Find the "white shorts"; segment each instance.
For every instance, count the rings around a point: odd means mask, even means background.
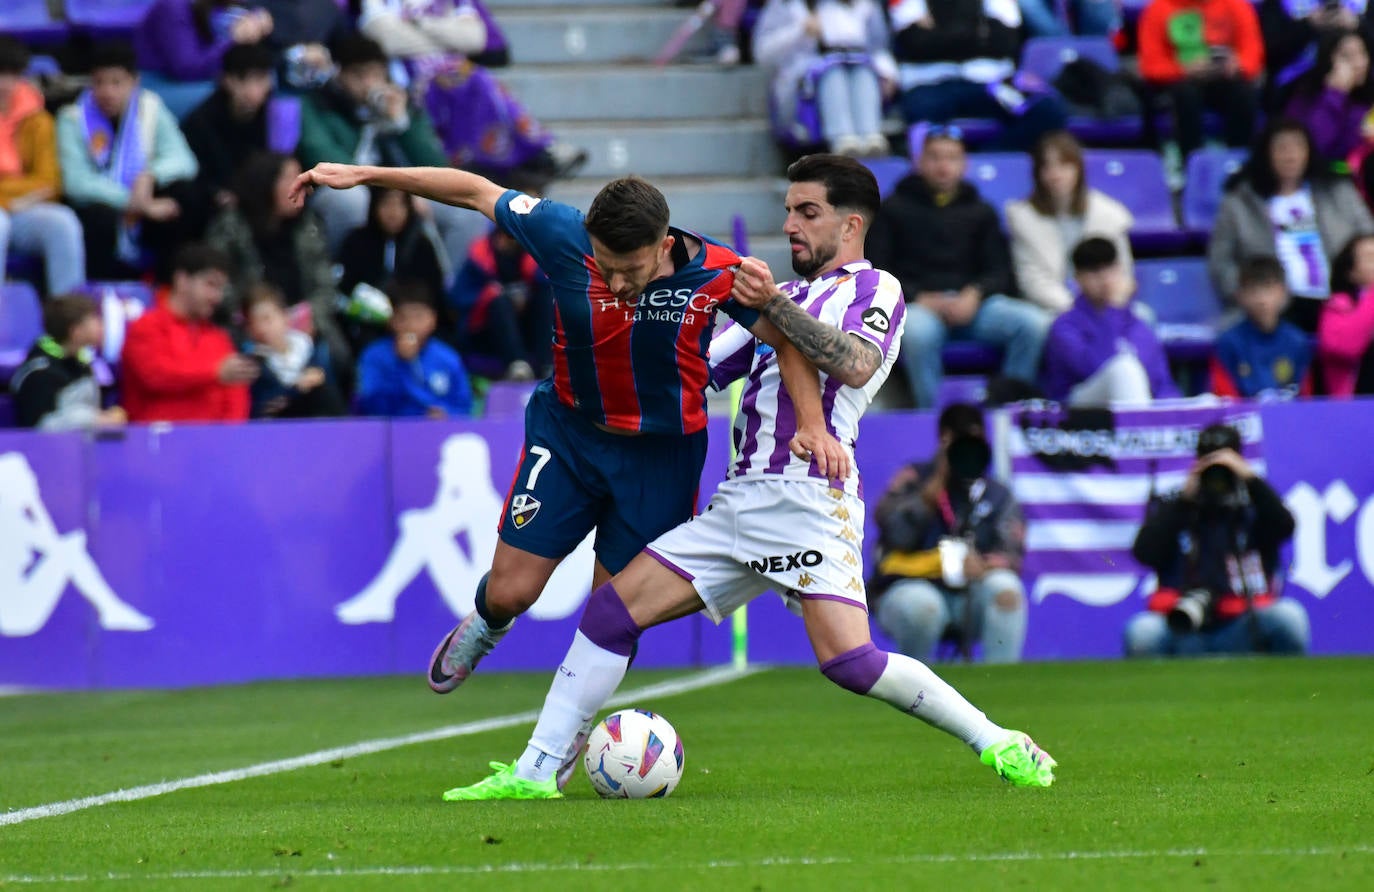
[[[770,588],[790,599],[834,599],[867,609],[862,560],[864,505],[860,499],[819,482],[755,478],[722,482],[704,512],[653,541],[646,549],[649,555],[693,584],[714,623]]]

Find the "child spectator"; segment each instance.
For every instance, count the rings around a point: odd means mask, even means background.
[[[246,330],[250,340],[244,352],[261,362],[261,373],[251,386],[251,417],[256,418],[290,418],[335,417],[347,414],[347,409],[336,385],[327,348],[323,343],[316,344],[306,333],[291,328],[282,295],[268,283],[260,283],[251,289],[244,302]]]
[[[228,333],[211,322],[228,282],[229,260],[221,251],[194,243],[180,250],[172,265],[172,283],[163,301],[129,326],[121,358],[123,404],[131,421],[244,421],[249,413],[248,385],[259,376],[259,363],[236,352]]]
[[[1364,139],[1364,121],[1374,103],[1374,86],[1370,82],[1370,57],[1365,37],[1354,30],[1324,33],[1318,43],[1317,57],[1313,68],[1298,81],[1285,109],[1285,115],[1305,125],[1309,133],[1315,153],[1327,161],[1343,161]]]
[[[884,97],[896,93],[897,71],[883,8],[873,0],[768,0],[753,33],[756,60],[771,70],[773,99],[785,120],[795,120],[795,109],[808,77],[813,77],[822,134],[832,152],[856,156],[889,155],[889,143],[881,131]]]
[[[1128,307],[1130,282],[1126,276],[1115,245],[1106,238],[1092,236],[1076,246],[1071,257],[1080,294],[1071,308],[1052,322],[1044,353],[1043,387],[1048,397],[1075,406],[1103,407],[1113,404],[1147,404],[1153,399],[1179,395],[1171,378],[1164,350],[1153,330]]]
[[[1333,397],[1347,398],[1356,395],[1374,394],[1374,314],[1374,236],[1364,235],[1352,240],[1333,261],[1331,298],[1322,308],[1318,323],[1316,347],[1325,393]]]
[[[0,35],[0,282],[4,277],[8,249],[12,244],[17,251],[43,256],[47,290],[52,295],[63,293],[85,282],[85,252],[80,222],[70,208],[57,203],[61,188],[53,118],[45,111],[43,95],[23,77],[29,60],[29,51],[15,39]]]
[[[1283,265],[1275,257],[1261,256],[1249,260],[1242,266],[1237,300],[1245,318],[1221,333],[1217,341],[1211,369],[1212,391],[1219,396],[1272,399],[1312,394],[1310,375],[1313,352],[1311,337],[1282,316],[1289,298]]]
[[[1248,0],[1151,0],[1141,15],[1138,28],[1140,74],[1148,84],[1172,98],[1179,149],[1183,158],[1203,144],[1203,109],[1212,109],[1223,117],[1226,144],[1243,147],[1251,137],[1258,108],[1258,80],[1264,66],[1264,49],[1256,13]]]
[[[127,417],[119,406],[103,410],[101,389],[89,364],[104,340],[104,331],[99,309],[90,298],[78,295],[52,297],[43,307],[44,334],[35,344],[9,383],[15,398],[17,426],[50,431],[74,430],[123,424]]]
[[[465,353],[496,357],[502,364],[505,380],[529,380],[546,377],[552,371],[552,332],[554,320],[554,304],[549,282],[534,260],[515,239],[498,229],[474,244],[451,293],[451,301],[462,318],[460,341]]]
[[[361,412],[367,415],[397,417],[426,416],[432,418],[465,417],[471,413],[472,397],[465,369],[459,355],[451,348],[433,337],[437,323],[437,315],[432,299],[423,286],[415,283],[397,282],[390,288],[392,338],[376,341],[365,350],[359,363],[358,380],[358,401]]]
[[[132,50],[122,45],[99,47],[92,53],[90,87],[58,114],[57,133],[63,191],[81,219],[85,234],[88,271],[93,280],[138,278],[147,268],[146,254],[165,267],[178,245],[204,231],[206,208],[195,197],[194,179],[198,164],[172,115],[156,94],[140,88]]]
[[[1132,292],[1133,267],[1128,235],[1134,221],[1130,212],[1116,200],[1086,185],[1082,147],[1068,131],[1056,131],[1040,139],[1032,153],[1034,188],[1028,199],[1009,202],[1005,209],[1015,276],[1024,297],[1055,315],[1069,309],[1074,299],[1068,287],[1073,249],[1087,236],[1101,236],[1113,242],[1127,285],[1124,296]]]
[[[217,89],[185,117],[180,126],[199,163],[198,185],[221,207],[233,203],[232,188],[235,175],[247,158],[269,150],[271,145],[268,107],[271,99],[273,59],[270,51],[260,44],[234,45],[224,55],[223,68]]]

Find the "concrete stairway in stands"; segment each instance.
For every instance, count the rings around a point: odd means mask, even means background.
[[[550,196],[585,209],[606,180],[627,173],[640,174],[663,188],[677,224],[731,242],[733,215],[743,214],[752,252],[766,259],[782,278],[791,274],[785,239],[780,238],[783,193],[782,160],[770,137],[767,120],[767,78],[755,67],[722,67],[713,62],[681,63],[658,69],[649,61],[692,11],[659,0],[487,0],[511,45],[512,66],[499,72],[503,80],[538,119],[565,140],[587,148],[591,158],[577,179],[556,184]],[[697,34],[687,52],[703,48],[705,35]]]

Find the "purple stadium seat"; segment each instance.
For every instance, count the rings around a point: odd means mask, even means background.
[[[913,171],[912,161],[907,158],[896,156],[864,159],[862,163],[873,173],[878,183],[880,194],[884,199],[890,195],[898,182]]]
[[[977,189],[985,201],[992,205],[1005,227],[1005,205],[1009,200],[1024,199],[1030,195],[1033,184],[1032,167],[1030,157],[1022,153],[977,153],[968,155],[967,181]]]
[[[1173,258],[1138,261],[1134,270],[1139,287],[1136,297],[1156,313],[1155,329],[1171,358],[1194,361],[1206,358],[1210,354],[1222,308],[1208,275],[1205,258]]]
[[[132,36],[152,4],[152,0],[66,0],[65,8],[68,22],[75,28],[86,32],[98,39],[126,39]]]
[[[152,288],[143,282],[133,281],[112,281],[108,282],[89,282],[77,289],[99,303],[105,330],[105,340],[100,354],[107,362],[118,363],[128,325],[153,306],[154,298]]]
[[[294,154],[300,141],[302,115],[300,97],[278,94],[272,97],[267,106],[267,124],[269,148],[273,151],[289,155]]]
[[[1106,37],[1067,36],[1063,37],[1038,37],[1029,39],[1023,47],[1020,69],[1052,85],[1064,66],[1079,59],[1086,59],[1096,63],[1108,71],[1115,72],[1120,69],[1120,61],[1111,39]],[[1143,122],[1138,114],[1123,117],[1105,118],[1082,116],[1069,117],[1068,128],[1075,136],[1088,143],[1137,143],[1142,136]]]
[[[1182,212],[1184,228],[1204,238],[1210,232],[1216,216],[1226,182],[1244,163],[1248,153],[1243,149],[1202,149],[1194,152],[1188,157],[1186,167],[1186,179],[1182,194]]]
[[[27,283],[14,282],[0,285],[0,387],[5,386],[14,372],[22,363],[33,343],[42,333],[41,306],[37,292]]]
[[[975,405],[981,405],[987,397],[987,379],[985,375],[946,375],[941,382],[936,401],[936,408],[941,409],[953,403],[969,403]]]
[[[486,396],[484,418],[516,418],[523,417],[528,400],[539,382],[504,382],[496,381],[491,384]]]
[[[15,427],[15,415],[13,401],[11,395],[7,392],[0,391],[0,429]]]
[[[1130,234],[1133,247],[1156,253],[1183,250],[1191,239],[1178,227],[1162,161],[1158,155],[1149,150],[1089,150],[1085,152],[1086,183],[1123,203],[1135,217],[1135,225]]]
[[[57,76],[62,73],[60,64],[54,57],[47,55],[32,55],[25,72],[26,77],[37,78],[45,76]]]
[[[54,19],[50,14],[46,0],[5,0],[0,5],[0,33],[6,34],[29,46],[61,44],[65,42],[70,31],[67,23]]]
[[[1001,366],[1002,350],[994,345],[971,341],[954,341],[945,343],[941,353],[942,365],[947,373],[959,373],[988,372]]]

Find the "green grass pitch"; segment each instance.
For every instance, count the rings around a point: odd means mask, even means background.
[[[1032,889],[1374,890],[1374,659],[1239,659],[1221,661],[938,666],[940,672],[1002,724],[1028,731],[1061,762],[1053,789],[1016,789],[1002,783],[957,741],[882,705],[835,689],[812,669],[770,669],[709,689],[633,703],[666,714],[685,739],[686,775],[667,800],[602,802],[579,771],[564,802],[443,803],[441,791],[482,777],[489,759],[509,760],[521,751],[530,724],[395,748],[309,767],[0,826],[0,888],[429,890],[617,888],[667,890]],[[0,697],[0,814],[538,708],[549,678],[540,674],[479,675],[454,696],[435,697],[418,678],[347,679],[188,690]],[[677,676],[635,670],[624,690]]]

